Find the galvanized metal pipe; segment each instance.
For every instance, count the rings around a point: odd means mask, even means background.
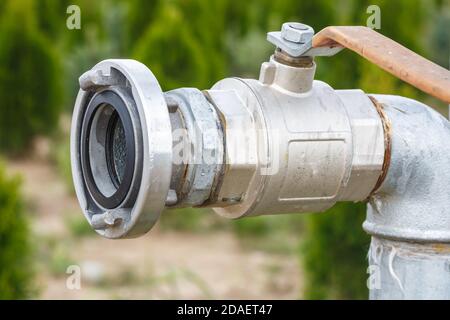
[[[450,244],[446,243],[414,243],[403,241],[396,241],[375,237],[373,236],[369,253],[370,277],[368,283],[370,290],[370,299],[446,299],[450,299]]]
[[[385,181],[377,192],[371,196],[368,207],[367,218],[363,226],[366,231],[373,236],[369,257],[371,277],[370,295],[371,299],[450,299],[450,211],[448,207],[450,200],[450,122],[435,111],[425,105],[413,100],[397,96],[375,95],[375,99],[381,104],[391,124],[391,136],[392,148],[390,165]]]

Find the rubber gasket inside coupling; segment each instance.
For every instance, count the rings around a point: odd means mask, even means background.
[[[136,153],[135,138],[133,127],[133,123],[127,106],[121,97],[115,92],[111,90],[105,90],[93,96],[86,109],[81,132],[81,165],[85,183],[92,198],[101,206],[107,209],[112,209],[116,208],[122,204],[131,190],[133,179],[135,168]],[[123,178],[120,184],[114,183],[116,190],[112,195],[105,195],[99,188],[93,175],[90,158],[90,149],[91,131],[93,123],[100,106],[110,105],[116,112],[122,123],[125,135],[125,140],[127,148]],[[112,133],[107,130],[104,138],[105,148],[107,148],[107,135]],[[108,167],[109,178],[114,181],[112,174]],[[107,163],[107,155],[105,151],[105,160]]]

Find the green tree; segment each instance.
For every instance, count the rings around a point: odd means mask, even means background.
[[[32,271],[30,265],[30,253],[29,240],[28,236],[29,232],[19,188],[20,184],[18,178],[7,178],[4,166],[0,162],[0,299],[22,299],[30,296],[30,285],[32,278]]]
[[[127,43],[129,47],[132,47],[143,35],[147,29],[148,25],[154,20],[158,12],[161,1],[159,0],[128,0],[128,6],[126,16]]]
[[[78,0],[73,2],[81,7],[81,30],[67,30],[64,23],[64,32],[61,39],[63,52],[65,57],[63,63],[65,77],[64,78],[65,93],[64,102],[66,109],[71,112],[79,89],[78,77],[99,62],[106,59],[125,57],[129,57],[131,50],[127,44],[126,26],[128,22],[127,7],[123,1],[113,0],[100,0],[91,5],[88,0]]]
[[[0,95],[0,150],[10,153],[18,153],[24,151],[34,136],[38,134],[49,134],[56,128],[60,109],[59,99],[60,95],[58,59],[49,41],[37,30],[36,26],[32,0],[8,1],[1,17],[0,30]]]
[[[444,0],[442,1],[436,1],[435,0],[436,4],[433,9],[432,18],[431,18],[434,23],[430,25],[429,35],[427,44],[430,48],[429,52],[433,57],[436,62],[442,66],[450,69],[450,0]]]
[[[150,23],[141,39],[136,44],[133,57],[148,65],[155,74],[165,91],[171,89],[182,86],[193,86],[205,89],[225,75],[225,54],[221,48],[222,43],[219,30],[223,30],[224,23],[220,13],[220,6],[208,2],[197,0],[177,1],[165,2],[160,5],[154,20]]]
[[[433,22],[428,26],[427,46],[429,49],[427,53],[433,58],[433,61],[450,70],[450,0],[435,0],[431,18],[429,20]],[[436,99],[430,99],[430,100],[426,102],[447,115],[448,105]]]
[[[59,39],[65,33],[66,29],[66,21],[67,17],[66,12],[67,7],[73,2],[70,0],[39,0],[28,3],[34,7],[32,7],[35,13],[36,19],[36,25],[40,31],[50,38],[54,41]]]

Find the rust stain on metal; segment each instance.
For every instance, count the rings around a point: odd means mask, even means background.
[[[310,68],[314,66],[314,62],[312,57],[305,56],[299,57],[293,57],[289,55],[280,49],[278,47],[274,54],[274,59],[278,62],[292,67],[303,68]]]
[[[324,29],[314,36],[312,44],[313,47],[333,46],[339,45],[347,48],[357,53],[386,71],[419,89],[445,102],[450,104],[450,71],[426,59],[396,42],[367,27],[359,26],[332,26]]]
[[[389,167],[391,158],[392,140],[391,141],[392,130],[391,123],[389,119],[383,109],[383,105],[376,100],[373,96],[368,96],[374,105],[379,115],[382,122],[384,134],[384,142],[385,150],[383,163],[381,173],[379,177],[375,186],[370,193],[367,199],[368,199],[377,191],[384,181],[388,172]]]
[[[448,244],[442,243],[437,243],[432,245],[433,250],[438,254],[450,254],[450,246]]]

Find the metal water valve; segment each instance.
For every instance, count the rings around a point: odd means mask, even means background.
[[[95,230],[106,237],[117,238],[135,236],[144,233],[155,223],[163,209],[191,206],[202,207],[213,207],[216,212],[226,217],[235,218],[252,215],[324,211],[340,200],[362,201],[369,196],[381,174],[384,154],[384,139],[382,122],[373,103],[362,90],[336,91],[323,82],[314,81],[315,65],[312,56],[294,56],[290,49],[311,47],[313,28],[297,23],[286,23],[280,33],[269,33],[269,40],[278,46],[270,61],[262,64],[259,80],[230,78],[218,82],[209,90],[201,91],[195,88],[182,88],[163,93],[157,81],[148,68],[138,62],[130,60],[105,60],[80,77],[81,90],[75,107],[72,137],[72,163],[77,194],[87,217]],[[284,47],[283,42],[289,42],[289,47]]]
[[[329,27],[315,35],[311,27],[297,23],[285,23],[280,32],[270,32],[267,39],[276,46],[275,53],[261,67],[259,79],[228,78],[218,82],[210,89],[183,88],[163,92],[152,72],[145,65],[133,60],[104,60],[80,77],[80,89],[74,109],[71,137],[71,155],[73,176],[78,199],[88,221],[100,235],[110,238],[136,237],[145,233],[155,224],[163,210],[182,207],[211,207],[222,216],[232,218],[269,214],[320,212],[332,207],[337,201],[369,201],[368,218],[363,227],[374,237],[373,246],[382,244],[388,248],[392,239],[447,244],[450,240],[450,215],[444,213],[450,202],[446,193],[436,202],[428,201],[427,190],[415,195],[424,200],[414,215],[420,217],[420,221],[411,221],[407,214],[411,209],[398,193],[410,196],[408,184],[416,186],[414,179],[450,178],[450,160],[442,158],[426,178],[419,174],[423,158],[432,161],[434,146],[439,146],[444,155],[450,153],[450,126],[448,121],[426,106],[407,98],[367,94],[361,90],[335,90],[326,83],[314,79],[316,67],[314,56],[332,56],[347,47],[395,75],[426,92],[450,103],[450,80],[448,71],[435,65],[394,42],[365,27]],[[416,142],[419,132],[430,138],[430,144],[424,145]],[[421,181],[430,190],[436,190],[437,181]],[[425,123],[431,125],[423,131],[416,129]],[[443,284],[450,287],[450,280]]]

